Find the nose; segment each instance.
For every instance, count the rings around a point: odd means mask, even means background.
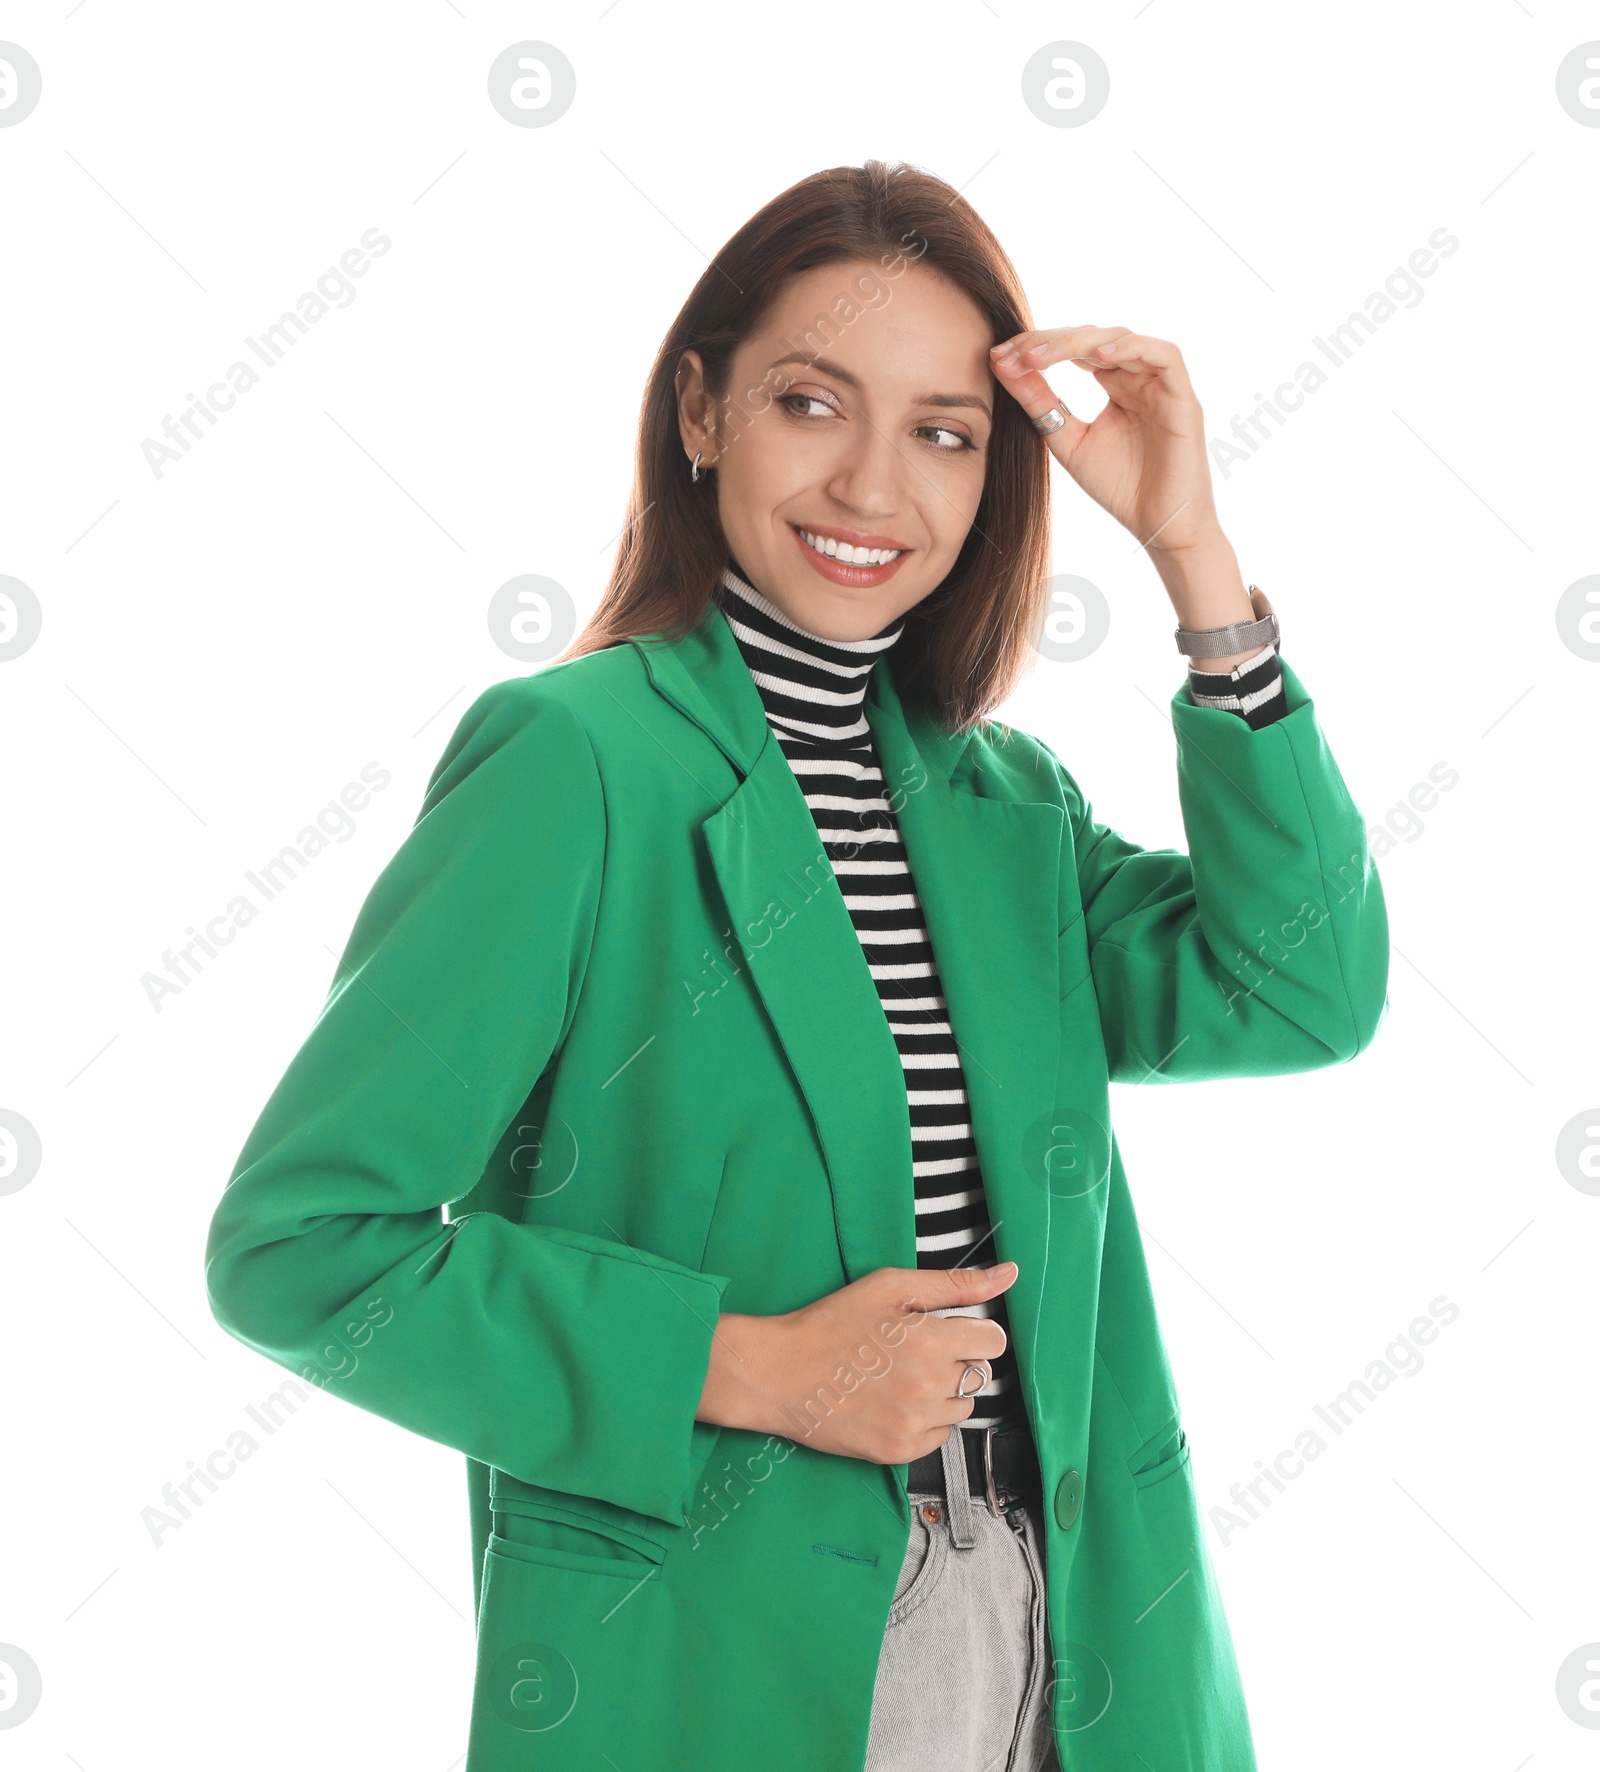
[[[864,421],[853,428],[827,484],[830,493],[839,505],[881,527],[909,502],[909,479],[913,470],[895,435]]]

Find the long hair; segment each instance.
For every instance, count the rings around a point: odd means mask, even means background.
[[[869,159],[861,166],[834,167],[800,180],[761,209],[716,253],[666,334],[648,380],[637,437],[635,477],[616,561],[599,605],[562,660],[653,634],[671,640],[699,625],[732,557],[718,517],[714,474],[692,482],[679,431],[675,372],[685,349],[701,354],[707,390],[734,428],[750,407],[730,395],[732,356],[791,277],[834,261],[882,265],[885,283],[914,262],[932,269],[965,292],[989,321],[995,343],[1033,325],[1016,270],[988,227],[953,187],[918,168]],[[946,579],[906,615],[905,628],[888,656],[901,700],[928,710],[948,729],[961,730],[1003,701],[1029,666],[1047,597],[1050,515],[1048,454],[1021,407],[999,385],[982,498],[966,541]],[[825,313],[804,334],[803,349],[823,356],[843,325]],[[747,391],[757,412],[793,378],[780,372],[782,386]],[[861,288],[856,298],[867,304],[875,290]]]

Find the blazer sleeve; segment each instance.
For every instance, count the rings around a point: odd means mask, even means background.
[[[687,1519],[704,1461],[692,1461],[693,1429],[727,1279],[603,1238],[476,1211],[446,1223],[440,1211],[479,1181],[494,1146],[561,1044],[582,984],[605,866],[607,809],[595,758],[579,719],[529,678],[494,685],[465,714],[431,780],[419,818],[362,905],[321,1012],[249,1134],[211,1223],[206,1252],[207,1295],[218,1322],[243,1343],[366,1409],[531,1484],[600,1498],[678,1526]]]
[[[1363,826],[1318,724],[1313,703],[1290,666],[1280,659],[1285,707],[1281,717],[1255,729],[1236,713],[1197,704],[1186,681],[1172,697],[1180,801],[1188,851],[1141,848],[1098,819],[1078,783],[1056,760],[1071,825],[1081,912],[1064,905],[1063,977],[1093,978],[1112,1081],[1162,1083],[1301,1072],[1349,1060],[1370,1044],[1387,1008],[1389,944],[1385,900]]]

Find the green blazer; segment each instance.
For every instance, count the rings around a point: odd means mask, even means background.
[[[433,777],[416,824],[362,905],[322,1011],[251,1131],[211,1223],[205,1270],[213,1313],[233,1336],[337,1395],[467,1456],[478,1618],[468,1772],[617,1766],[632,1772],[836,1772],[863,1765],[879,1650],[910,1530],[905,1470],[818,1452],[806,1439],[696,1422],[718,1312],[784,1313],[885,1265],[916,1266],[908,1104],[897,1050],[817,829],[725,618],[716,604],[675,644],[653,635],[491,686],[464,715]],[[1196,1505],[1190,1453],[1109,1111],[1107,1086],[1300,1072],[1349,1060],[1369,1044],[1387,1006],[1387,915],[1362,826],[1298,676],[1282,665],[1287,715],[1260,731],[1177,690],[1171,702],[1187,853],[1138,847],[1095,818],[1080,786],[1044,744],[991,723],[959,736],[901,702],[883,657],[865,699],[956,1027],[999,1255],[1020,1263],[1007,1311],[1043,1472],[1053,1712],[1065,1769],[1251,1772],[1255,1764],[1241,1684]],[[817,1393],[818,1417],[893,1356],[871,1345]]]

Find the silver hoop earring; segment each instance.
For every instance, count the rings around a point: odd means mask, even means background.
[[[691,482],[700,482],[703,476],[700,464],[701,460],[701,453],[696,450],[691,467]]]

